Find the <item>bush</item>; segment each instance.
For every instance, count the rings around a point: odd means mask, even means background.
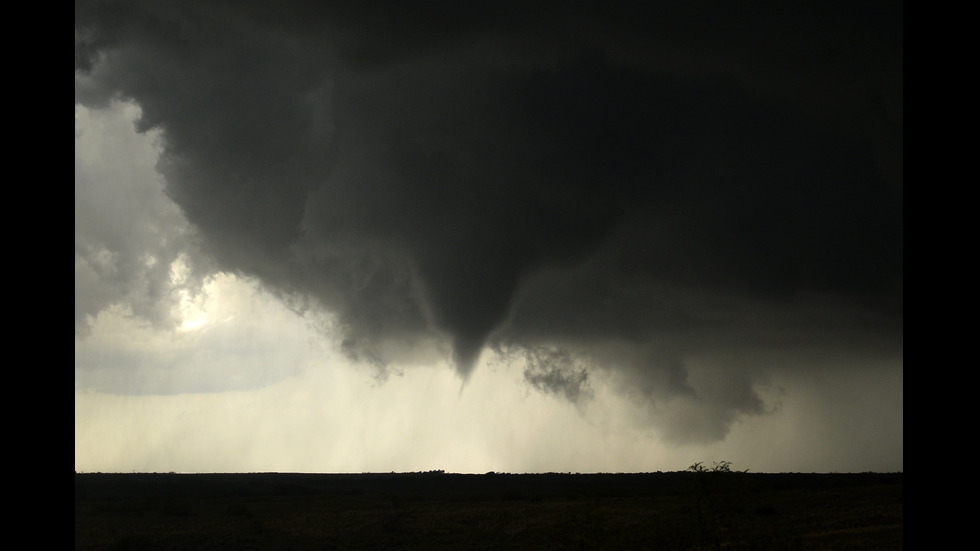
[[[698,530],[704,543],[718,550],[724,547],[723,542],[731,542],[737,538],[738,524],[735,518],[738,507],[732,474],[748,472],[733,470],[731,461],[720,461],[712,464],[710,468],[699,462],[690,466],[686,471],[694,474],[692,493]]]

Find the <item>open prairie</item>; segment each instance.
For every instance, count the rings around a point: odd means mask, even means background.
[[[75,550],[232,549],[236,550],[391,549],[623,549],[890,550],[903,548],[903,473],[822,474],[776,474],[693,472],[626,474],[454,474],[429,472],[378,474],[129,474],[75,473]]]

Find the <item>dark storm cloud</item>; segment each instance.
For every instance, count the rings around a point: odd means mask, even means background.
[[[703,397],[687,380],[686,357],[705,354],[718,362],[748,350],[830,348],[901,356],[903,271],[902,94],[902,4],[846,3],[805,8],[760,4],[658,2],[639,10],[618,2],[573,9],[539,6],[529,10],[505,3],[448,3],[409,10],[404,4],[290,2],[120,3],[76,3],[76,103],[97,104],[115,96],[132,99],[143,108],[142,128],[161,128],[167,144],[158,169],[167,177],[167,189],[224,269],[255,275],[279,293],[308,298],[337,314],[346,331],[345,350],[382,365],[411,343],[447,339],[459,374],[466,377],[484,345],[527,348],[551,345],[615,369],[650,397],[695,395],[714,419],[761,410],[748,374],[734,395]],[[587,372],[547,362],[529,362],[528,383],[575,399],[584,392]]]

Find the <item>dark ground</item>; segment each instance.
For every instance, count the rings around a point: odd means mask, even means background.
[[[822,474],[773,474],[693,472],[626,474],[496,474],[470,475],[433,472],[388,474],[75,474],[75,549],[138,550],[175,549],[247,550],[378,549],[647,549],[680,550],[693,549],[828,550],[903,549],[903,473]]]

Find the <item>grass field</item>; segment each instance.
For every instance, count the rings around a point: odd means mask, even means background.
[[[617,549],[691,550],[890,550],[903,548],[903,473],[823,474],[769,474],[693,472],[628,474],[500,474],[467,475],[434,473],[348,474],[75,474],[75,550],[186,550],[441,549],[521,549],[544,550]]]

